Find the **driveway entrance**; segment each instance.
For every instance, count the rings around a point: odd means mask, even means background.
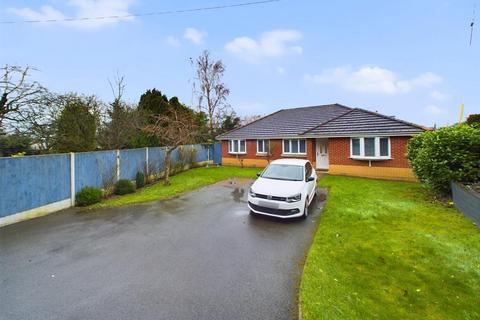
[[[314,203],[306,220],[282,221],[250,216],[246,204],[249,183],[222,182],[184,195],[175,199],[128,207],[81,212],[71,209],[44,217],[0,228],[0,307],[2,319],[245,319],[290,319],[296,316],[297,309],[296,294],[304,258],[319,218],[321,203]]]

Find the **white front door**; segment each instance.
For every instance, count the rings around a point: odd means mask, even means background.
[[[316,139],[316,165],[317,169],[328,169],[329,167],[328,146],[328,139]]]

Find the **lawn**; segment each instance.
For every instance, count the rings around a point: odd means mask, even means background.
[[[231,178],[255,178],[257,172],[261,170],[257,168],[218,167],[204,167],[187,170],[171,177],[171,185],[165,186],[161,181],[157,183],[138,190],[135,193],[111,198],[91,207],[98,208],[111,207],[134,204],[165,199],[214,183]]]
[[[320,181],[320,185],[330,189],[327,201],[315,238],[308,254],[300,289],[300,302],[303,319],[480,319],[480,230],[454,209],[430,201],[420,184],[341,177],[327,176]]]

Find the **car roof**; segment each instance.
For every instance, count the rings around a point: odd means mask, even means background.
[[[284,158],[286,159],[278,159],[271,162],[271,164],[279,164],[292,165],[296,165],[303,166],[308,162],[310,161],[302,159]]]

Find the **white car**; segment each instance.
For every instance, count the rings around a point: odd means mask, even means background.
[[[248,207],[253,213],[282,218],[286,218],[301,217],[306,218],[308,214],[308,208],[316,194],[317,175],[311,164],[308,160],[294,159],[280,159],[271,162],[262,172],[258,174],[258,178],[252,185],[249,191],[248,198]]]

